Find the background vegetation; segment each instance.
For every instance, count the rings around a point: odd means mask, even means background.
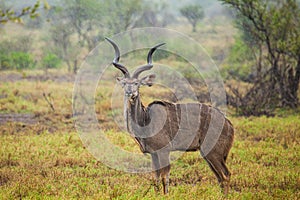
[[[1,18],[0,35],[0,199],[172,199],[300,199],[300,145],[299,84],[298,80],[299,66],[299,1],[288,0],[258,1],[179,1],[145,1],[141,0],[127,1],[82,0],[44,1],[37,3],[33,0],[25,4],[18,1],[0,1]],[[198,152],[186,154],[172,164],[170,193],[167,197],[156,193],[151,185],[152,178],[151,174],[129,174],[111,169],[94,159],[82,144],[73,124],[72,107],[72,96],[74,77],[87,53],[91,50],[106,36],[134,28],[149,26],[171,28],[188,35],[203,45],[219,67],[226,86],[228,98],[228,116],[234,125],[236,133],[235,142],[228,159],[228,165],[232,172],[231,190],[227,198],[222,195],[213,174]],[[111,97],[118,71],[111,69],[107,73],[95,95],[96,101],[95,109],[97,117],[110,141],[128,151],[138,151],[138,147],[130,137],[117,126],[114,118],[116,112],[122,112],[122,107],[111,110]],[[160,62],[165,62],[179,71],[187,78],[195,90],[200,102],[210,103],[207,88],[201,77],[197,76],[185,61],[171,54],[165,53],[154,58]],[[152,88],[141,88],[142,100],[147,104],[156,99],[176,101],[172,91],[155,84]],[[195,6],[203,11],[194,27],[180,10]],[[125,56],[123,61],[133,65],[145,62],[144,56],[137,54]]]

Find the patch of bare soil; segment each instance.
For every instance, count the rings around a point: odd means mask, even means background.
[[[8,122],[16,122],[28,124],[33,124],[37,123],[37,119],[36,121],[35,116],[34,114],[0,114],[0,125],[4,124]]]
[[[47,74],[33,75],[29,75],[27,76],[20,73],[10,73],[6,74],[4,73],[0,73],[0,82],[13,82],[25,80],[32,81],[39,81],[43,82],[46,81],[51,80],[55,82],[61,83],[62,82],[74,82],[75,78],[74,74]]]
[[[73,123],[72,114],[65,114],[50,112],[48,113],[21,114],[12,113],[10,114],[0,114],[0,134],[6,135],[7,134],[11,135],[18,134],[25,134],[29,133],[40,134],[45,132],[49,133],[53,133],[58,131],[63,132],[69,132],[74,131],[74,127]]]

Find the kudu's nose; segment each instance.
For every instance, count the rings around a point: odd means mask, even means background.
[[[128,97],[132,97],[133,96],[133,92],[131,91],[127,91],[129,92],[125,92],[125,95]]]

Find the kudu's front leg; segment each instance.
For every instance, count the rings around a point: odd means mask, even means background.
[[[160,172],[160,167],[158,155],[156,153],[152,153],[154,154],[151,154],[152,162],[152,167],[154,174],[155,178],[154,183],[154,188],[155,192],[159,192],[160,179],[160,175],[161,171]]]
[[[169,179],[170,167],[171,169],[170,165],[169,163],[169,165],[161,169],[161,175],[162,179],[163,187],[164,194],[167,194],[168,193]]]
[[[155,190],[158,191],[159,189],[160,179],[159,181],[160,177],[162,178],[163,188],[164,194],[167,194],[168,192],[169,181],[170,167],[169,152],[161,152],[157,153],[151,154],[152,158],[152,161],[153,169],[155,173],[155,179],[156,177],[155,184]]]

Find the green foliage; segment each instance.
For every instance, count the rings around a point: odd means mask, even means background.
[[[45,55],[42,59],[42,67],[46,69],[49,69],[58,68],[61,63],[61,59],[56,55],[52,53],[49,53]]]
[[[226,79],[230,79],[232,78],[244,81],[249,81],[249,77],[251,74],[253,69],[252,69],[254,64],[253,61],[254,60],[252,52],[242,39],[238,38],[236,38],[234,45],[231,47],[228,59],[227,58],[226,63],[224,66],[221,70],[222,76]]]
[[[18,70],[27,69],[31,69],[35,67],[35,62],[33,59],[31,54],[30,53],[15,51],[8,53],[5,52],[1,53],[0,58],[0,68],[1,70],[8,69],[14,69]]]
[[[106,23],[110,32],[108,33],[114,34],[127,30],[134,27],[142,11],[142,1],[140,0],[113,0],[109,1],[105,1],[105,11],[107,15],[104,19],[105,25]]]
[[[192,24],[193,28],[193,32],[196,32],[196,26],[199,20],[202,20],[200,19],[204,18],[204,12],[203,8],[199,5],[188,5],[186,6],[181,8],[180,11],[181,14],[188,19],[188,21]]]
[[[70,24],[66,23],[63,21],[58,21],[50,30],[50,37],[52,41],[53,42],[49,45],[51,52],[67,64],[69,73],[70,72],[76,72],[77,68],[77,65],[78,55],[81,48],[73,43],[71,39],[74,29]]]
[[[7,53],[3,51],[0,51],[0,69],[3,70],[11,68],[11,60]]]
[[[1,83],[0,96],[8,96],[0,99],[0,113],[33,113],[36,123],[30,124],[12,121],[0,126],[0,184],[0,198],[5,199],[123,199],[200,199],[227,199],[231,200],[250,199],[300,199],[299,161],[300,153],[300,115],[294,110],[292,115],[283,111],[280,112],[281,117],[252,117],[248,118],[229,116],[235,128],[235,141],[227,160],[228,166],[232,174],[230,182],[231,188],[228,196],[224,197],[219,188],[216,178],[205,161],[200,157],[199,152],[190,152],[186,153],[172,163],[169,194],[155,193],[152,185],[153,179],[151,173],[139,174],[131,174],[109,168],[101,162],[97,161],[83,145],[79,135],[74,128],[74,124],[72,118],[72,100],[73,82],[53,82],[48,81],[22,81]],[[111,143],[128,152],[139,152],[139,148],[128,134],[120,131],[113,119],[108,118],[107,114],[111,111],[111,99],[109,95],[114,85],[112,80],[96,90],[101,91],[96,102],[96,113],[107,138]],[[40,94],[45,91],[53,94],[53,103],[58,111],[54,113],[49,112],[49,106]],[[165,95],[166,90],[154,91],[159,96]],[[143,92],[145,99],[152,96]],[[34,72],[29,72],[32,78]],[[102,101],[100,106],[98,101]]]
[[[11,64],[13,68],[18,70],[25,69],[30,69],[35,67],[35,63],[33,59],[31,54],[23,52],[11,52],[10,57],[11,55]]]
[[[66,25],[72,28],[73,32],[76,32],[78,39],[82,46],[87,45],[90,51],[94,46],[92,43],[93,39],[99,37],[99,28],[102,21],[101,19],[103,14],[103,2],[95,0],[64,0],[63,2],[64,6],[62,7],[61,11],[56,13],[56,19],[60,20],[63,19]],[[52,21],[55,27],[57,23],[59,26],[62,21]]]
[[[104,39],[104,36],[107,36],[131,29],[140,25],[144,26],[145,24],[141,18],[145,12],[150,11],[143,7],[147,4],[141,0],[115,0],[107,1],[87,0],[89,1],[81,0],[64,0],[61,8],[53,8],[51,11],[51,24],[50,35],[53,42],[51,45],[51,51],[53,52],[65,62],[69,71],[76,71],[80,62],[85,57],[79,53],[84,52],[91,51],[100,40]],[[158,6],[151,8],[151,16],[155,13],[155,9],[160,9],[162,12],[166,6],[162,5],[161,7]],[[161,15],[160,23],[164,24],[168,23],[167,17],[162,17]]]
[[[1,41],[0,46],[0,68],[1,70],[6,69],[27,69],[34,68],[35,66],[35,62],[31,53],[30,52],[32,44],[32,38],[27,35],[22,36],[11,40],[5,40]]]
[[[38,1],[32,6],[27,6],[22,8],[21,11],[17,11],[13,9],[6,7],[5,4],[1,3],[4,4],[0,6],[0,24],[4,24],[10,21],[13,22],[18,23],[22,23],[22,17],[27,15],[31,18],[35,18],[39,15],[37,11],[40,7],[40,1]],[[48,8],[48,5],[46,1],[44,1],[44,8]]]
[[[29,29],[41,29],[43,26],[44,22],[44,18],[40,16],[35,17],[34,19],[30,18],[28,19],[27,17],[24,21],[26,22],[24,22],[25,26]]]
[[[176,18],[173,13],[172,15],[171,9],[172,10],[170,3],[170,1],[162,0],[158,2],[148,1],[142,1],[140,16],[135,25],[138,27],[150,27],[148,26],[157,27],[165,27],[170,24],[176,22]]]
[[[251,54],[251,50],[249,48],[241,38],[237,37],[236,38],[235,42],[230,51],[229,62],[242,63],[246,60],[248,61],[253,60],[253,55]]]
[[[253,49],[251,53],[253,56],[253,62],[256,62],[255,66],[256,74],[256,84],[246,96],[253,97],[255,104],[260,104],[262,100],[274,106],[296,108],[299,104],[298,94],[300,79],[300,32],[300,3],[296,0],[276,0],[272,1],[264,0],[245,1],[235,0],[220,0],[235,9],[237,13],[237,21],[238,27],[243,34],[242,38],[249,48]],[[264,99],[255,102],[256,93],[264,94]],[[266,87],[261,87],[262,84]]]

